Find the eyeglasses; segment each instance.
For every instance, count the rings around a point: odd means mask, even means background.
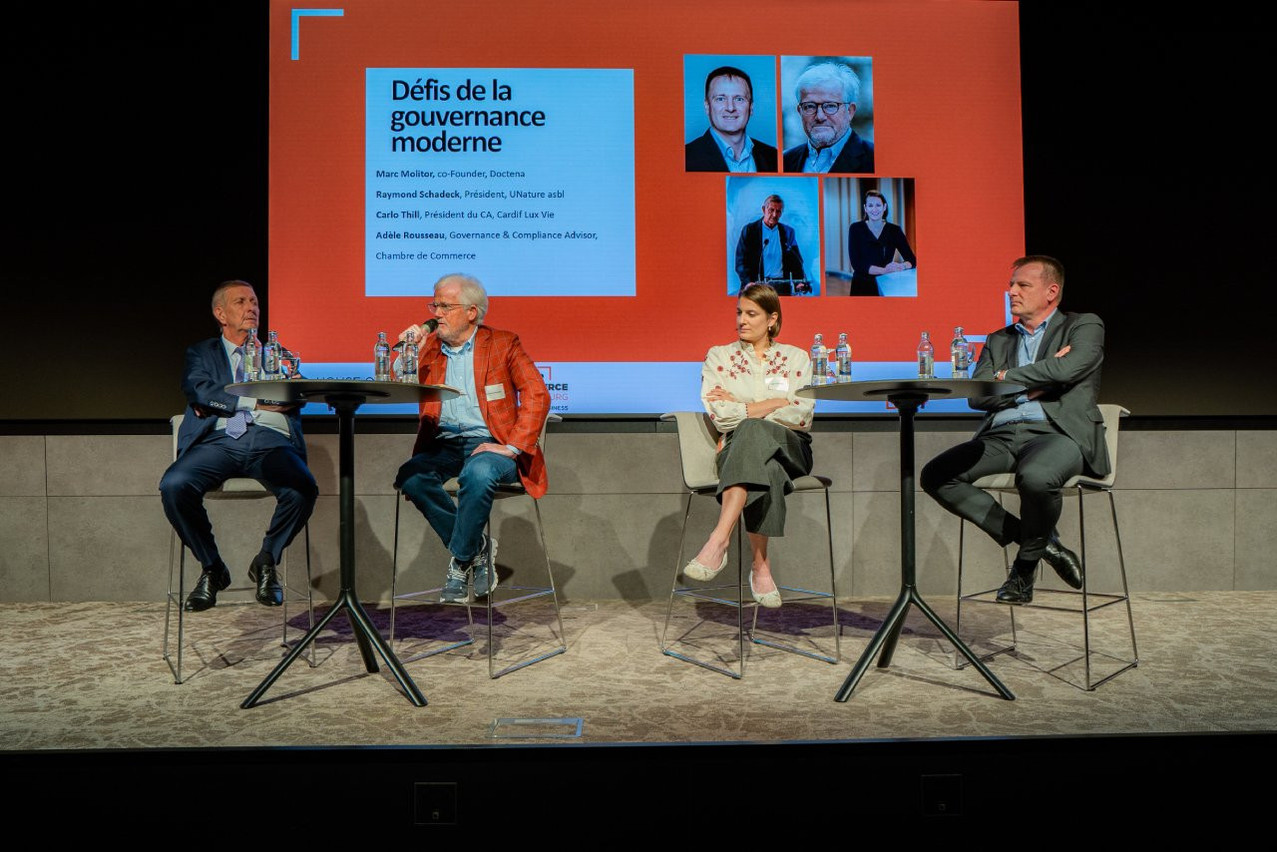
[[[815,115],[818,108],[822,110],[827,115],[831,116],[835,114],[844,106],[850,102],[826,102],[822,103],[810,102],[800,102],[798,108],[802,114],[809,117]]]
[[[441,314],[446,314],[457,308],[465,308],[471,306],[464,304],[454,304],[440,303],[432,301],[427,306],[431,312]]]
[[[751,102],[746,96],[736,95],[732,96],[722,95],[716,95],[710,98],[710,102],[716,106],[722,107],[730,103],[733,107],[742,108]]]

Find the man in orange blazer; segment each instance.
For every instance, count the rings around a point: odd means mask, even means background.
[[[418,376],[424,384],[447,384],[462,391],[456,399],[421,403],[420,422],[412,458],[399,469],[395,485],[424,515],[451,554],[440,600],[446,602],[469,601],[468,582],[472,574],[474,597],[484,598],[498,585],[495,563],[497,542],[483,533],[497,486],[519,479],[532,497],[546,493],[547,477],[538,439],[551,402],[540,373],[514,333],[482,326],[489,302],[481,282],[470,276],[452,273],[436,282],[430,309],[438,324],[432,332],[420,325],[403,330],[401,341],[412,331],[420,342]],[[443,483],[454,476],[460,481],[456,504],[443,489]]]

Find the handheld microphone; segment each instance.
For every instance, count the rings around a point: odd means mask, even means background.
[[[431,318],[420,323],[426,334],[433,333],[436,329],[439,321],[435,318]],[[405,341],[399,341],[391,347],[392,351],[401,352],[405,345]]]

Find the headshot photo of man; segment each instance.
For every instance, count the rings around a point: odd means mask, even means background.
[[[818,255],[819,243],[815,179],[728,178],[728,237],[731,260],[728,293],[734,295],[753,282],[768,283],[782,296],[819,294],[818,282],[809,276],[804,256],[815,259]]]
[[[685,60],[685,95],[688,101],[685,110],[685,133],[690,139],[685,146],[685,170],[691,172],[775,173],[779,167],[777,147],[750,135],[750,122],[755,113],[755,82],[749,71],[731,62],[743,60],[740,65],[762,66],[766,76],[760,79],[760,88],[774,94],[774,66],[771,57],[687,56]],[[768,96],[765,102],[759,103],[759,134],[770,140],[775,140],[774,111],[774,96]],[[703,78],[703,92],[700,112],[693,107],[693,84],[699,94]],[[715,63],[703,76],[700,70],[708,61]],[[707,120],[708,129],[696,136]]]
[[[782,85],[786,87],[785,132],[786,148],[783,161],[785,172],[826,173],[872,173],[874,169],[874,147],[872,139],[872,98],[866,78],[871,79],[871,61],[867,58],[816,59],[809,57],[782,57]]]

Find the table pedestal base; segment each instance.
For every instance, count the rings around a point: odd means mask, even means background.
[[[1005,686],[925,602],[913,586],[905,586],[883,623],[836,694],[835,699],[840,702],[846,702],[873,660],[881,652],[878,668],[887,668],[890,664],[898,638],[911,605],[915,605],[944,636],[982,675],[1006,700],[1014,700],[1015,696]]]
[[[916,588],[916,557],[915,532],[914,449],[915,445],[914,422],[916,411],[928,397],[927,392],[885,388],[882,393],[898,409],[900,424],[900,496],[901,561],[902,583],[900,594],[885,620],[836,694],[835,699],[840,702],[846,702],[872,661],[881,652],[878,668],[888,667],[910,606],[915,605],[961,654],[975,667],[991,686],[1005,699],[1014,700],[1014,696],[922,599]]]
[[[255,706],[269,688],[315,639],[336,614],[344,609],[347,613],[366,669],[370,674],[379,671],[373,652],[374,648],[391,671],[411,702],[418,707],[426,706],[427,701],[392,650],[381,637],[358,599],[355,588],[354,503],[354,412],[366,400],[368,393],[355,391],[323,391],[325,401],[337,412],[339,425],[340,592],[333,607],[240,705],[243,710]]]
[[[402,664],[381,637],[357,597],[350,590],[342,590],[334,606],[276,667],[240,706],[243,710],[255,706],[265,693],[292,663],[317,637],[332,619],[342,610],[346,610],[366,669],[370,674],[380,671],[373,653],[375,648],[413,704],[419,707],[428,705],[426,699],[404,669]]]

